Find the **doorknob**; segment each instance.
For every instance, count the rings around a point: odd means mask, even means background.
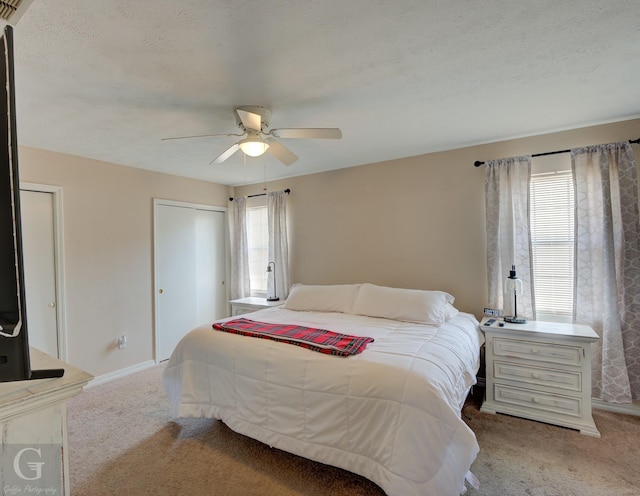
[[[159,293],[162,294],[163,294],[163,289],[159,289]]]
[[[56,303],[52,301],[48,303],[48,307],[51,308],[55,308],[56,304]]]

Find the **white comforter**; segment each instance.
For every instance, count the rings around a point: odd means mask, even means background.
[[[209,417],[221,420],[233,430],[285,451],[357,473],[375,482],[390,496],[455,496],[464,490],[464,478],[479,450],[474,434],[461,419],[460,412],[470,386],[474,384],[482,336],[473,315],[461,313],[437,327],[338,313],[301,312],[271,307],[242,317],[270,323],[292,323],[375,338],[363,353],[347,358],[327,355],[284,343],[214,331],[210,324],[194,329],[176,346],[164,373],[163,382],[172,406],[173,415],[179,417]]]

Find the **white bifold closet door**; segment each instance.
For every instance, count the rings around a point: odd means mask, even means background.
[[[185,204],[167,204],[156,201],[155,206],[156,321],[156,352],[158,361],[167,360],[180,339],[195,327],[226,316],[228,303],[225,281],[225,211],[203,209]]]

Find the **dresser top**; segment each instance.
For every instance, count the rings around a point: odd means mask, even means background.
[[[563,337],[569,337],[596,340],[600,338],[590,326],[579,324],[563,323],[540,321],[528,321],[523,324],[516,324],[504,322],[504,326],[498,326],[502,319],[496,318],[494,324],[488,325],[485,323],[492,317],[486,317],[482,319],[481,326],[482,330],[489,330],[493,332],[503,332],[507,334],[519,333],[524,334],[531,334],[532,336]]]
[[[22,381],[0,382],[0,421],[21,412],[39,407],[45,404],[49,404],[53,401],[65,399],[79,393],[86,384],[94,377],[86,372],[48,355],[34,348],[30,348],[30,360],[32,369],[54,369],[61,368],[65,371],[63,377]]]

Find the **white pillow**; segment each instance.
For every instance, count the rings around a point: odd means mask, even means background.
[[[340,285],[311,285],[295,284],[290,288],[290,293],[283,306],[287,309],[302,311],[335,312],[351,313],[352,306],[358,291],[360,284]]]
[[[447,303],[445,313],[445,321],[458,315],[459,311],[458,309],[454,307],[451,303]]]
[[[454,302],[454,297],[444,291],[436,291],[405,289],[385,287],[366,283],[360,287],[353,308],[354,314],[432,325],[441,325],[451,313],[447,305]]]

